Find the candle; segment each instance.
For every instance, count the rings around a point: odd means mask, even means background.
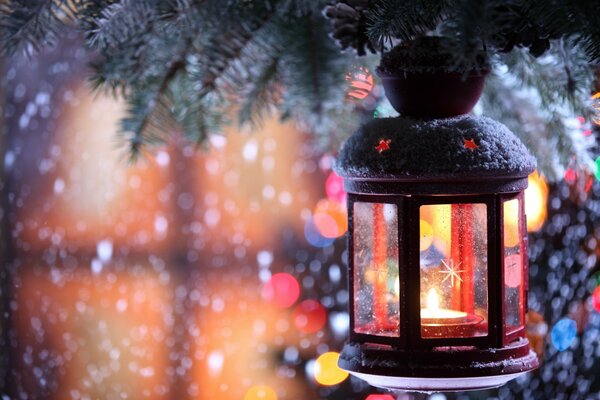
[[[467,313],[465,312],[448,309],[439,308],[439,296],[433,288],[429,292],[427,298],[427,307],[421,310],[421,321],[422,325],[449,325],[465,323],[467,320]]]

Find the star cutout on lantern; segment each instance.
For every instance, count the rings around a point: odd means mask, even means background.
[[[478,148],[480,146],[475,143],[474,139],[469,139],[463,138],[463,147],[466,149],[474,150]]]
[[[390,150],[390,147],[391,139],[380,139],[379,143],[375,148],[378,152],[380,154],[384,151]]]
[[[461,283],[463,281],[461,277],[457,274],[465,271],[463,270],[457,270],[461,263],[458,263],[458,265],[454,266],[454,262],[451,258],[448,265],[442,258],[441,262],[447,269],[447,271],[437,271],[440,273],[446,274],[446,276],[442,281],[442,283],[449,279],[451,280],[451,287],[454,287],[454,280],[455,276]]]

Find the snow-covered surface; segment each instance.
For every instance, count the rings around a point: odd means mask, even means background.
[[[457,117],[424,121],[402,117],[375,119],[361,126],[345,143],[339,155],[336,166],[337,173],[348,178],[411,178],[442,177],[452,175],[470,176],[513,175],[525,176],[535,169],[536,161],[519,139],[504,125],[487,117],[466,115]],[[390,140],[389,149],[379,152],[376,148],[381,140]],[[478,147],[473,149],[466,148],[464,140],[473,140]]]

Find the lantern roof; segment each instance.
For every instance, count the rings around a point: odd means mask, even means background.
[[[346,142],[340,152],[335,168],[338,174],[349,179],[413,181],[462,177],[478,178],[493,177],[525,177],[535,169],[536,161],[521,141],[504,125],[490,118],[483,116],[462,115],[455,117],[442,119],[422,120],[403,117],[373,119],[360,127]]]

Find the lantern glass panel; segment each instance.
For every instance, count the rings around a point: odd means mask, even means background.
[[[504,217],[503,226],[504,244],[503,242],[504,252],[503,262],[504,266],[504,286],[505,331],[508,335],[522,327],[524,322],[523,313],[524,308],[523,259],[522,234],[523,236],[523,223],[520,212],[521,206],[519,199],[513,199],[503,203],[503,213]]]
[[[424,205],[420,207],[420,286],[421,334],[422,338],[449,338],[486,336],[488,332],[488,279],[487,208],[486,204],[440,204]]]
[[[400,336],[399,327],[399,290],[400,285],[398,271],[398,211],[396,205],[390,204],[355,202],[353,208],[354,294],[354,331],[358,333],[375,335],[396,337]]]

